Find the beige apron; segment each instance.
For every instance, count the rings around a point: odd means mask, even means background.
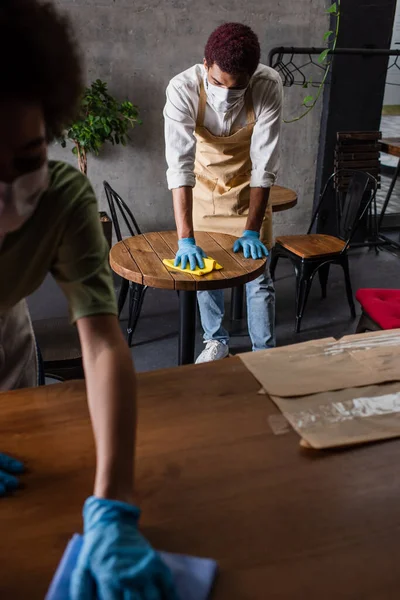
[[[216,136],[210,133],[204,126],[206,103],[206,92],[202,81],[200,93],[199,106],[195,134],[197,141],[195,164],[196,185],[193,191],[193,220],[194,230],[201,231],[220,232],[240,237],[245,229],[249,207],[250,193],[250,181],[252,166],[250,156],[251,139],[255,122],[255,117],[251,93],[247,91],[245,97],[245,104],[247,116],[247,122],[245,126],[228,136]],[[260,234],[261,238],[270,249],[272,243],[272,211],[270,203],[265,214]]]
[[[35,339],[26,301],[24,299],[11,309],[6,311],[0,312],[0,390],[3,391],[27,387],[35,387],[38,383],[38,369]]]

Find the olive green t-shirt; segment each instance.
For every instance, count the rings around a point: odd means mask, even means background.
[[[6,236],[0,249],[0,312],[9,309],[38,289],[50,271],[68,299],[70,315],[72,323],[83,317],[101,314],[117,314],[117,309],[112,277],[108,262],[108,245],[101,226],[95,194],[87,178],[72,166],[62,162],[49,161],[49,188],[42,196],[34,213],[19,230]]]

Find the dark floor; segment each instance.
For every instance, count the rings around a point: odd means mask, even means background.
[[[354,333],[357,321],[351,319],[344,288],[343,275],[339,266],[332,266],[328,285],[328,298],[321,301],[319,282],[315,279],[310,295],[303,321],[303,331],[299,334],[294,334],[294,276],[289,263],[281,260],[276,271],[277,343],[283,345],[332,336],[338,338],[348,334]],[[132,352],[137,370],[143,371],[176,366],[178,345],[178,298],[174,292],[155,290],[149,290],[145,299],[143,310],[135,335]],[[382,250],[377,256],[373,250],[364,249],[351,251],[350,264],[354,294],[360,287],[380,287],[385,288],[400,287],[400,257]],[[245,321],[233,324],[226,318],[226,326],[232,333],[230,350],[233,354],[238,352],[249,351],[251,346]],[[200,327],[198,327],[197,344],[197,353],[202,350],[202,340]],[[230,294],[226,294],[227,313],[229,317]]]

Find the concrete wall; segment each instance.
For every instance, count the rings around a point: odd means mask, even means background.
[[[143,125],[132,132],[132,140],[128,148],[107,147],[98,159],[90,157],[88,174],[96,190],[101,207],[105,209],[105,199],[101,183],[105,177],[130,204],[143,230],[154,230],[174,227],[170,194],[166,188],[162,113],[166,87],[171,76],[202,60],[204,45],[209,34],[218,25],[227,21],[239,21],[250,25],[260,37],[263,63],[267,61],[268,50],[277,45],[304,46],[320,45],[322,36],[327,27],[327,16],[323,13],[326,3],[322,0],[212,0],[58,0],[57,4],[70,15],[74,23],[86,62],[88,82],[99,77],[107,81],[111,92],[123,98],[127,97],[140,107]],[[283,126],[282,161],[279,182],[296,190],[300,196],[297,208],[275,216],[275,233],[303,232],[308,224],[313,197],[316,156],[318,145],[320,110],[316,109],[309,116],[297,123]],[[304,90],[296,88],[286,89],[285,115],[293,115],[300,111]],[[56,146],[50,151],[53,157],[74,162],[74,158],[68,151]]]
[[[384,101],[384,105],[400,105],[400,70],[396,66],[392,66],[388,71],[386,82]],[[391,43],[391,48],[398,50],[400,42],[400,2],[397,1],[394,25]],[[389,65],[393,65],[396,57],[391,57],[389,60]],[[397,63],[400,67],[400,58],[398,58]]]

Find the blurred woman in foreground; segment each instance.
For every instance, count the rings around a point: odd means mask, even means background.
[[[102,232],[95,195],[87,178],[67,164],[48,160],[48,144],[74,116],[82,90],[82,76],[75,43],[67,21],[50,4],[34,0],[2,0],[0,6],[0,60],[1,64],[0,119],[0,389],[7,390],[36,385],[38,380],[35,341],[25,299],[39,287],[50,271],[67,297],[71,320],[78,328],[82,348],[89,406],[97,448],[97,465],[94,492],[84,505],[84,545],[72,581],[71,596],[73,600],[94,598],[152,600],[175,599],[170,574],[137,528],[140,511],[133,504],[133,471],[135,436],[136,385],[130,354],[119,327],[112,278],[108,264],[108,247]],[[0,455],[0,495],[18,486],[15,476],[23,468],[19,461]]]

